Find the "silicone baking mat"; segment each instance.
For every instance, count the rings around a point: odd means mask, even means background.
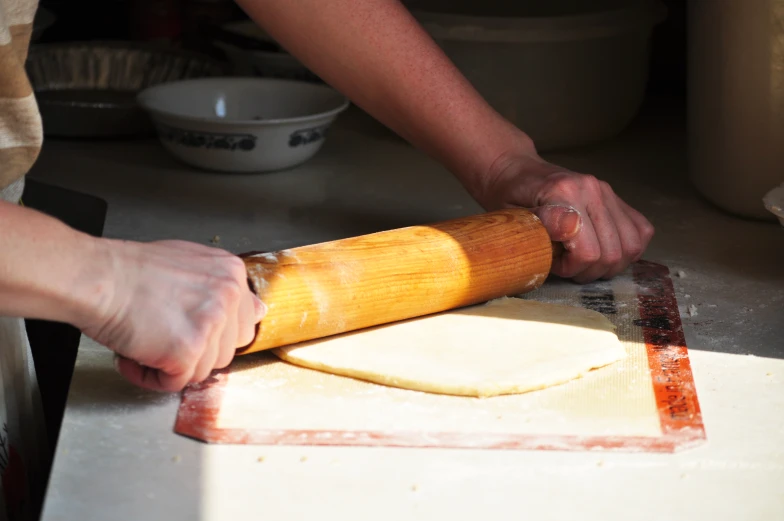
[[[584,307],[603,313],[617,326],[617,334],[630,355],[624,360],[590,372],[585,377],[536,392],[488,398],[453,397],[398,389],[292,366],[265,352],[238,357],[228,369],[217,373],[209,381],[184,391],[175,427],[177,433],[211,443],[469,448],[551,450],[603,450],[671,452],[700,444],[706,439],[673,286],[666,266],[640,261],[616,279],[581,286],[562,280],[552,280],[523,298]]]

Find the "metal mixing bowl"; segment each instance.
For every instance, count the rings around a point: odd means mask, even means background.
[[[191,53],[173,50],[164,50],[132,43],[92,43],[83,43],[38,45],[31,48],[26,66],[38,103],[43,121],[44,133],[48,136],[71,137],[106,137],[152,135],[154,131],[148,116],[137,104],[136,94],[149,87],[177,80],[224,75],[226,69],[224,65],[208,57]]]

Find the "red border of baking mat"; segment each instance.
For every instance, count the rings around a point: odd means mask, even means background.
[[[478,438],[470,433],[444,432],[428,432],[425,438],[420,433],[369,431],[275,430],[220,429],[217,424],[222,395],[228,377],[227,370],[217,372],[208,382],[184,390],[175,426],[176,433],[211,443],[236,444],[419,447],[548,450],[569,450],[573,451],[596,450],[653,452],[673,452],[701,444],[706,438],[678,308],[668,268],[663,265],[642,261],[633,265],[633,277],[637,286],[643,288],[638,297],[640,319],[635,323],[642,328],[647,349],[650,372],[663,435],[654,437],[630,436],[581,436],[484,433]]]

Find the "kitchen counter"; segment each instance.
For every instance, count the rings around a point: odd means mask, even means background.
[[[776,224],[741,220],[722,213],[695,195],[687,179],[683,113],[652,103],[625,134],[604,145],[547,156],[565,166],[606,179],[626,201],[646,214],[657,227],[657,235],[645,258],[671,267],[682,316],[708,439],[701,447],[673,454],[592,453],[474,450],[207,445],[172,433],[180,396],[145,392],[126,383],[113,369],[111,353],[85,337],[81,343],[43,514],[43,520],[165,519],[169,520],[268,519],[492,519],[530,517],[540,521],[573,518],[576,511],[586,519],[719,519],[784,519],[784,265],[784,230]],[[155,141],[111,142],[47,141],[32,177],[102,197],[110,203],[105,235],[132,240],[185,239],[206,244],[219,235],[219,245],[234,252],[278,249],[477,213],[480,209],[445,170],[422,154],[352,111],[332,131],[322,151],[309,163],[289,171],[260,175],[222,175],[196,171],[171,159]]]

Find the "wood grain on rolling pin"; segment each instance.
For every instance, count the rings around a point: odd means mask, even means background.
[[[253,343],[240,351],[244,354],[461,307],[508,295],[523,293],[539,287],[548,275],[552,259],[552,246],[547,232],[535,215],[521,209],[510,209],[423,226],[415,226],[271,253],[255,255],[244,259],[252,286],[269,308]]]

